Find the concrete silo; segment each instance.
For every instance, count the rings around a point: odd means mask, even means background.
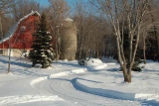
[[[61,40],[61,59],[63,59],[74,60],[75,58],[75,57],[77,50],[77,29],[75,24],[73,20],[69,18],[66,18],[63,23],[62,27]]]

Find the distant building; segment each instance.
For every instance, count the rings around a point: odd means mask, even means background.
[[[77,49],[77,29],[75,24],[73,20],[69,18],[66,18],[64,21],[62,28],[62,32],[61,37],[62,35],[61,42],[61,59],[63,59],[74,60],[76,55]]]
[[[18,57],[22,55],[24,53],[28,53],[31,48],[32,42],[33,44],[33,39],[32,35],[35,31],[36,27],[36,23],[38,22],[40,18],[40,14],[36,11],[32,11],[31,13],[25,16],[21,19],[13,26],[11,28],[5,36],[5,38],[3,38],[0,42],[0,48],[1,54],[5,55],[9,55],[9,48],[11,48],[11,56]]]
[[[8,30],[8,32],[2,40],[0,40],[0,54],[7,56],[9,55],[9,48],[11,48],[11,56],[18,57],[19,57],[25,54],[28,54],[30,50],[33,43],[33,38],[32,34],[35,32],[37,25],[36,27],[36,23],[40,20],[40,14],[36,11],[32,11],[31,13],[25,16],[21,19],[13,26]],[[60,43],[61,49],[61,53],[60,58],[63,59],[74,60],[75,58],[76,53],[77,49],[77,29],[75,24],[73,20],[69,18],[66,18],[63,23],[62,30],[62,36],[60,40],[61,44]],[[55,44],[55,37],[52,43]]]

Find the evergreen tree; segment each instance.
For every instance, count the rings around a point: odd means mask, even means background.
[[[55,53],[52,46],[51,41],[52,43],[52,37],[48,31],[46,19],[45,14],[42,14],[40,21],[40,24],[39,22],[37,30],[33,35],[34,39],[33,42],[32,49],[29,54],[29,58],[31,59],[33,68],[36,64],[41,64],[42,66],[42,68],[46,68],[50,66],[52,61],[53,61],[55,57]]]

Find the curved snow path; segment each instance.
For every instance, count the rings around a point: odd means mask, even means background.
[[[67,101],[71,101],[72,104],[84,105],[99,106],[99,105],[104,106],[104,105],[109,106],[113,105],[118,106],[123,106],[123,101],[125,105],[126,106],[128,104],[131,106],[131,104],[136,106],[138,105],[142,105],[138,102],[149,104],[153,104],[157,105],[158,104],[157,101],[155,101],[158,97],[159,99],[159,95],[154,94],[136,93],[126,93],[113,90],[98,88],[94,88],[94,86],[85,85],[88,84],[84,82],[90,82],[86,80],[81,79],[83,78],[77,78],[80,76],[70,76],[73,74],[77,74],[86,72],[83,69],[79,70],[80,69],[69,72],[70,71],[68,71],[55,74],[48,76],[50,77],[40,78],[35,80],[31,83],[33,87],[37,88],[41,88],[41,90],[43,90],[53,94],[55,94]],[[64,77],[65,75],[65,79],[60,77]]]
[[[122,100],[118,99],[110,98],[99,96],[78,90],[75,88],[74,87],[73,82],[72,82],[74,78],[77,78],[77,76],[73,75],[72,76],[68,74],[70,76],[68,76],[61,78],[59,77],[55,78],[51,77],[50,79],[41,81],[40,82],[40,79],[38,83],[34,83],[32,86],[44,92],[44,91],[49,93],[58,95],[60,97],[65,100],[70,102],[70,103],[75,105],[76,106],[113,106],[128,106],[126,105],[133,106],[140,106],[141,104],[139,102],[135,101],[126,100]],[[57,75],[51,75],[55,77]],[[59,75],[63,75],[62,74],[59,74]],[[66,75],[67,74],[63,74],[64,75]],[[65,73],[64,71],[63,73]]]
[[[24,78],[16,79],[7,81],[5,84],[1,84],[4,86],[1,86],[0,91],[1,96],[0,97],[0,106],[59,106],[71,106],[73,105],[69,103],[56,95],[51,94],[43,92],[42,92],[39,90],[31,87],[30,82],[32,79],[33,81],[33,77],[26,77]],[[27,79],[29,80],[26,80]]]

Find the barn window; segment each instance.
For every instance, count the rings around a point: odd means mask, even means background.
[[[21,29],[21,31],[26,31],[26,27],[24,26],[22,26]]]

